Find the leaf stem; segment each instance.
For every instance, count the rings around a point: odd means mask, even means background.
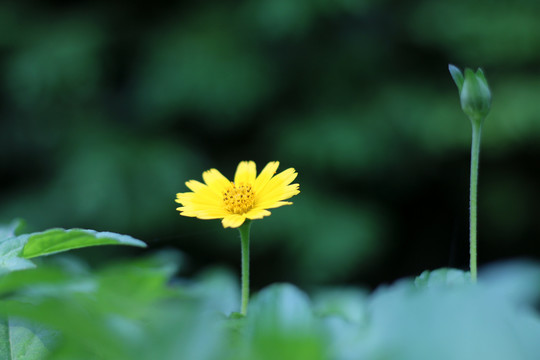
[[[478,179],[479,157],[482,125],[482,121],[476,121],[472,120],[472,134],[471,157],[470,188],[470,268],[471,278],[473,282],[477,282],[477,195]]]
[[[241,292],[241,314],[245,316],[247,314],[247,310],[249,299],[249,254],[250,234],[251,220],[246,219],[243,225],[241,225],[239,229],[241,241],[241,265],[242,269],[241,278],[242,287]]]

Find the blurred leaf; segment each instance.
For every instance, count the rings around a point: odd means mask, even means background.
[[[360,359],[359,354],[364,352],[366,333],[370,328],[360,326],[356,323],[348,321],[340,316],[334,316],[330,315],[320,319],[325,330],[325,337],[328,343],[326,350],[329,359],[340,359],[347,360]],[[372,358],[376,360],[380,358]]]
[[[0,226],[0,275],[5,272],[27,269],[35,267],[35,264],[31,261],[19,257],[20,252],[26,241],[26,236],[16,236],[16,234],[22,225],[22,221],[18,220],[14,220],[9,225]]]
[[[176,114],[190,114],[195,113],[203,116],[198,121],[208,121],[215,128],[227,127],[249,119],[245,116],[249,114],[273,91],[275,79],[272,72],[272,64],[266,61],[262,53],[254,50],[257,46],[234,19],[234,13],[229,7],[214,5],[187,18],[182,23],[175,20],[159,28],[149,36],[146,45],[145,57],[137,70],[139,77],[136,92],[136,105],[148,121],[164,121],[176,119]]]
[[[249,353],[248,359],[294,359],[303,360],[324,359],[324,343],[321,329],[317,327],[310,305],[309,297],[291,284],[274,284],[262,290],[254,297],[249,306],[246,326],[248,333],[246,334],[248,343]]]
[[[93,230],[75,229],[66,230],[58,228],[59,229],[52,229],[42,232],[29,234],[21,254],[25,258],[31,258],[65,251],[78,248],[101,245],[125,245],[141,247],[146,247],[145,243],[129,236],[108,232],[98,232]]]
[[[410,32],[410,37],[415,41],[438,51],[444,51],[452,56],[461,58],[463,62],[471,64],[480,62],[486,65],[520,63],[537,60],[540,47],[540,25],[535,16],[540,10],[539,3],[535,1],[521,0],[513,6],[509,6],[504,2],[478,1],[472,3],[466,0],[448,2],[418,1],[415,6],[411,7],[412,12],[406,19]],[[489,46],[495,41],[499,46]],[[484,16],[489,12],[489,17]]]
[[[38,230],[57,226],[65,228],[74,227],[109,229],[117,233],[145,234],[156,238],[156,232],[178,222],[178,213],[175,209],[174,194],[182,189],[185,180],[205,169],[205,157],[189,148],[186,141],[178,137],[173,141],[125,131],[117,128],[112,129],[98,122],[94,117],[82,114],[73,119],[73,127],[68,135],[63,135],[70,140],[63,141],[65,158],[61,159],[61,164],[45,187],[30,189],[0,204],[0,217],[15,214],[22,216]],[[48,204],[48,211],[44,212],[35,204]]]
[[[351,323],[360,324],[367,322],[368,318],[366,305],[368,296],[367,292],[363,290],[351,288],[334,288],[336,289],[327,290],[317,293],[314,299],[314,303],[313,308],[315,313],[320,316],[337,316],[341,317],[346,321]]]
[[[512,359],[535,360],[540,349],[540,318],[532,306],[532,299],[513,295],[537,288],[539,277],[539,264],[521,263],[494,267],[482,277],[477,285],[468,284],[468,273],[453,269],[441,269],[424,273],[415,283],[410,279],[403,279],[390,286],[381,286],[371,296],[358,289],[332,289],[320,291],[313,306],[306,294],[290,284],[274,284],[262,290],[253,297],[246,317],[226,317],[219,313],[221,305],[229,306],[229,294],[237,286],[228,273],[216,269],[190,282],[179,279],[170,284],[169,279],[178,261],[178,254],[166,252],[138,260],[119,263],[91,273],[68,274],[70,266],[59,270],[66,272],[63,280],[45,267],[9,274],[0,279],[0,312],[35,321],[59,330],[59,337],[36,326],[24,323],[21,338],[32,343],[29,349],[51,347],[51,359],[66,360],[80,358],[81,354],[105,360],[193,359],[212,360],[338,359],[342,360],[375,359],[416,360],[421,359],[474,360],[486,355],[495,360]],[[99,285],[86,292],[61,284],[90,281]],[[27,290],[49,284],[50,291]],[[525,279],[517,287],[512,284],[521,278]],[[0,336],[7,332],[0,323]],[[30,329],[38,338],[25,330]],[[42,284],[36,282],[41,276]]]
[[[21,219],[14,219],[10,224],[4,225],[0,225],[0,243],[1,243],[6,240],[17,235],[19,235],[22,229],[25,224],[24,223]]]
[[[20,270],[35,268],[35,264],[31,261],[22,258],[9,255],[5,256],[0,254],[0,273],[13,271]],[[3,247],[0,245],[0,252],[4,251]]]
[[[49,282],[50,291],[14,291],[9,300],[4,300],[0,305],[0,312],[7,313],[32,320],[59,330],[62,335],[52,353],[51,359],[76,359],[83,354],[88,357],[109,360],[127,359],[134,360],[146,360],[153,359],[174,360],[179,358],[208,360],[229,359],[224,342],[222,319],[209,305],[216,303],[194,296],[182,285],[173,287],[169,285],[169,277],[175,270],[179,259],[177,253],[163,252],[143,259],[114,264],[93,273],[73,275],[67,282],[91,282],[97,285],[89,292],[80,291],[75,288]],[[37,277],[43,276],[43,283],[47,281],[46,267],[41,267],[30,273]],[[24,279],[19,274],[13,273],[7,276],[13,280]]]
[[[11,318],[5,319],[0,319],[0,360],[38,360],[47,359],[49,353],[48,348],[55,340],[57,333],[41,326],[35,325],[28,322]]]
[[[189,294],[203,300],[206,306],[217,312],[221,312],[225,315],[229,315],[235,311],[239,311],[240,299],[240,288],[238,278],[230,272],[224,269],[216,268],[211,268],[199,274],[192,285],[188,287]]]
[[[537,357],[540,346],[537,341],[531,341],[530,330],[540,337],[540,319],[531,307],[526,308],[504,297],[496,297],[482,285],[481,281],[476,285],[468,284],[468,277],[466,273],[452,269],[442,269],[426,274],[421,278],[422,286],[413,286],[409,280],[403,280],[391,286],[380,286],[370,298],[369,328],[364,335],[363,346],[358,348],[357,357],[362,358],[388,358],[404,360],[437,358],[443,360],[461,359],[468,360],[483,358],[502,360],[511,358],[528,359],[532,360]]]
[[[280,0],[249,0],[243,2],[242,11],[245,15],[245,21],[252,26],[249,27],[261,32],[263,36],[275,39],[297,40],[305,38],[311,28],[316,26],[321,19],[325,19],[345,14],[362,13],[372,8],[374,4],[380,4],[384,1],[364,0],[298,0],[294,1]]]
[[[423,287],[446,286],[456,285],[471,284],[471,279],[470,272],[466,272],[458,269],[448,268],[442,268],[431,271],[425,270],[422,274],[415,278],[414,282],[417,287]]]
[[[6,84],[13,102],[23,109],[28,110],[38,107],[40,111],[51,110],[51,105],[61,103],[66,99],[65,95],[69,93],[69,100],[62,104],[67,107],[73,104],[76,100],[83,101],[95,96],[100,77],[100,70],[98,53],[103,45],[103,34],[95,22],[85,16],[74,14],[68,17],[55,16],[50,13],[39,18],[35,18],[25,24],[24,31],[18,35],[23,38],[18,44],[16,50],[11,52],[6,62],[7,69],[6,78]],[[28,21],[24,16],[20,21]],[[64,119],[53,119],[56,121]]]
[[[55,336],[53,332],[42,327],[11,317],[0,317],[0,360],[30,360],[45,359],[48,353],[46,343],[52,342]],[[15,240],[17,231],[18,233],[24,223],[20,220],[14,220],[8,225],[0,227],[0,273],[7,271],[21,270],[36,267],[31,261],[16,257],[20,242]],[[42,284],[45,279],[40,273],[36,278],[36,272],[32,271],[17,271],[0,277],[0,294],[5,294],[30,284]]]
[[[142,259],[119,262],[113,264],[101,270],[97,275],[98,291],[96,295],[97,305],[101,306],[109,311],[119,315],[138,318],[141,308],[161,299],[173,296],[178,293],[167,286],[170,279],[176,272],[181,262],[181,255],[176,251],[169,250],[150,255]]]
[[[479,279],[480,283],[492,297],[509,299],[513,303],[522,306],[534,306],[540,299],[540,263],[529,260],[513,260],[505,262],[492,264],[481,267],[479,274]]]
[[[260,291],[252,300],[248,309],[248,319],[253,326],[254,337],[259,332],[270,335],[276,335],[282,332],[289,332],[292,334],[311,333],[313,322],[313,318],[310,305],[310,301],[307,295],[291,284],[274,284]]]
[[[14,271],[0,277],[0,295],[7,295],[15,291],[19,291],[22,289],[30,289],[42,286],[61,284],[71,279],[71,277],[64,271],[58,269],[45,266],[38,269],[29,269],[25,271]]]

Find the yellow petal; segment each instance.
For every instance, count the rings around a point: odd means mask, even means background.
[[[296,173],[294,168],[289,168],[278,174],[269,180],[268,184],[267,185],[264,190],[264,192],[269,192],[279,187],[288,185],[293,181],[294,181],[298,174]]]
[[[202,189],[207,187],[207,185],[195,180],[190,180],[185,183],[185,184],[191,191],[195,192]]]
[[[271,201],[273,202],[269,202],[263,203],[253,208],[252,211],[257,211],[263,209],[268,209],[280,207],[285,205],[289,205],[293,204],[292,202],[280,201]]]
[[[265,216],[267,216],[271,215],[270,211],[263,209],[252,209],[245,214],[246,218],[251,219],[260,219],[264,217]]]
[[[191,209],[184,207],[179,207],[175,209],[178,210],[182,216],[195,217],[197,216],[197,212],[191,210]]]
[[[217,170],[215,169],[211,169],[203,172],[203,178],[208,187],[217,194],[221,195],[230,185],[230,181]]]
[[[207,188],[194,193],[178,193],[175,201],[184,205],[185,206],[192,205],[196,206],[215,207],[222,207],[222,198],[211,190]]]
[[[233,214],[227,216],[223,218],[222,223],[223,227],[225,228],[229,227],[234,228],[241,226],[244,222],[246,218],[246,215]]]
[[[283,188],[278,188],[273,191],[268,193],[264,193],[265,199],[267,201],[272,201],[270,200],[278,201],[287,199],[300,193],[299,189],[298,188],[298,184],[293,184],[287,186]],[[262,200],[258,201],[262,202]]]
[[[221,209],[209,209],[205,210],[201,210],[197,212],[197,217],[200,219],[218,219],[223,218],[229,215],[230,214],[226,211]]]
[[[294,169],[290,168],[270,179],[262,191],[256,192],[255,206],[259,206],[259,204],[275,201],[285,200],[299,193],[298,184],[288,185],[296,178],[297,174]]]
[[[182,204],[191,200],[194,195],[194,193],[178,193],[176,194],[177,198],[176,197],[175,202]]]
[[[255,193],[260,193],[258,192],[263,191],[268,182],[275,174],[279,166],[279,162],[277,161],[273,161],[275,162],[269,162],[264,168],[256,179],[253,186],[253,189]]]
[[[236,185],[243,183],[244,184],[254,184],[256,177],[256,164],[252,161],[243,161],[239,163],[236,171],[234,181]]]

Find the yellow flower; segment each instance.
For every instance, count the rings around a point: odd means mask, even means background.
[[[256,164],[252,161],[243,161],[238,164],[233,183],[215,169],[211,169],[203,173],[204,184],[195,180],[186,181],[186,186],[193,192],[178,193],[175,201],[183,206],[177,208],[181,215],[203,219],[221,219],[224,227],[236,228],[242,225],[246,219],[259,219],[272,214],[267,209],[280,207],[280,206],[292,204],[291,202],[283,201],[299,193],[299,184],[291,184],[298,174],[292,167],[276,175],[275,174],[280,162],[271,162],[266,165],[260,174],[256,177]]]

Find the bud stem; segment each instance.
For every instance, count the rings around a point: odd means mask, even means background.
[[[241,314],[245,316],[247,314],[247,310],[249,299],[249,254],[250,234],[251,220],[246,219],[243,225],[240,226],[239,229],[241,241],[241,265],[242,269],[241,278],[242,287],[241,292]]]
[[[473,282],[477,282],[477,193],[478,179],[479,157],[482,125],[482,121],[471,121],[472,125],[472,135],[471,158],[470,189],[470,268],[471,278]]]

